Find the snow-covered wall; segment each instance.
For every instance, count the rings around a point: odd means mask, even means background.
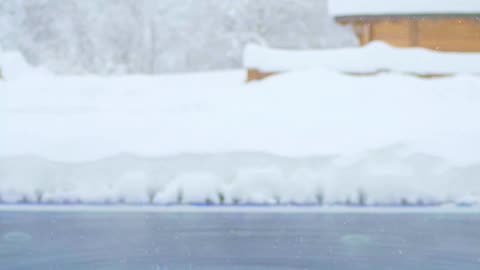
[[[103,74],[118,73],[153,73],[206,70],[240,67],[243,48],[246,43],[252,42],[285,48],[316,48],[348,46],[356,44],[356,39],[352,31],[337,25],[327,16],[326,1],[310,0],[238,0],[234,1],[216,0],[109,0],[105,1],[49,0],[28,1],[2,0],[0,4],[0,46],[10,50],[19,50],[32,65],[45,65],[55,72],[72,74],[93,73]]]
[[[408,73],[422,75],[438,75],[471,74],[480,75],[480,53],[439,52],[421,48],[396,48],[381,42],[373,42],[363,47],[314,50],[285,50],[269,48],[251,44],[247,46],[244,52],[244,67],[255,69],[265,72],[276,72],[315,69],[324,69],[341,72],[364,74],[384,72]]]

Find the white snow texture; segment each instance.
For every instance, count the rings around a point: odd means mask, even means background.
[[[295,71],[260,82],[244,84],[244,71],[236,71],[153,76],[53,76],[28,68],[0,82],[0,201],[7,203],[29,202],[52,203],[253,203],[280,204],[296,203],[331,204],[432,204],[443,203],[476,204],[480,195],[480,124],[480,80],[477,76],[464,75],[432,80],[397,74],[361,77],[343,75],[334,70],[314,69]]]
[[[244,51],[244,67],[253,68],[267,72],[277,72],[297,70],[318,69],[320,68],[342,72],[364,74],[383,72],[391,72],[424,75],[480,74],[479,64],[480,60],[480,53],[441,52],[420,48],[395,48],[385,43],[376,41],[362,47],[316,50],[287,50],[275,49],[249,44]]]

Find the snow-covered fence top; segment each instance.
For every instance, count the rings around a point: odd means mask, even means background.
[[[476,0],[401,0],[397,1],[385,0],[328,0],[329,13],[333,16],[344,16],[367,15],[381,15],[404,14],[480,14],[480,1]]]
[[[244,51],[244,68],[257,70],[263,72],[280,72],[311,69],[325,69],[347,73],[364,74],[369,74],[381,72],[395,72],[422,75],[480,74],[480,53],[463,53],[439,52],[421,48],[395,48],[380,42],[373,42],[364,47],[318,50],[291,50],[273,49],[249,44]]]

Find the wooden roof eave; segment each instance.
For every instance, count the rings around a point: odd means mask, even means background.
[[[450,13],[440,14],[419,13],[415,14],[392,14],[370,15],[349,15],[333,16],[337,22],[346,22],[344,23],[359,21],[376,21],[388,19],[399,19],[407,17],[411,19],[439,18],[472,18],[476,19],[480,21],[480,13]]]

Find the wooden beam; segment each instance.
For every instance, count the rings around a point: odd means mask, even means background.
[[[268,77],[278,74],[278,72],[264,72],[257,69],[248,69],[247,72],[247,82],[262,80]]]
[[[410,46],[415,47],[419,46],[419,34],[418,19],[416,18],[412,18],[409,23],[410,41]]]

